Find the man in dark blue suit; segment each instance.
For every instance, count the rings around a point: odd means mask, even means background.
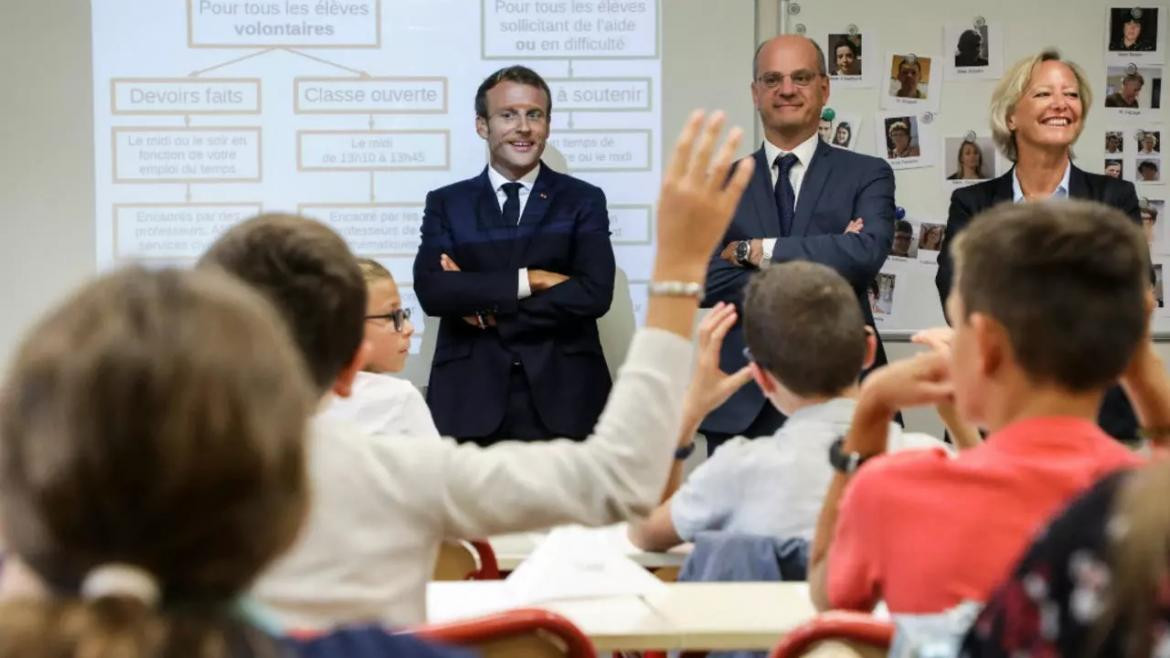
[[[532,70],[517,65],[496,71],[481,84],[475,99],[477,133],[489,143],[489,164],[480,175],[428,193],[421,230],[422,242],[414,264],[414,286],[424,312],[441,318],[426,398],[440,433],[486,445],[501,439],[584,438],[591,431],[607,398],[611,383],[599,340],[596,319],[608,311],[612,298],[615,269],[605,197],[601,189],[552,170],[540,160],[548,136],[551,96],[546,82]]]
[[[829,146],[818,138],[818,122],[830,92],[824,55],[816,43],[802,36],[786,35],[771,39],[758,47],[753,65],[752,98],[764,126],[765,144],[752,156],[756,163],[754,176],[736,212],[721,249],[710,262],[704,306],[723,301],[740,304],[742,288],[752,272],[773,262],[807,260],[825,264],[840,272],[855,290],[868,325],[873,326],[873,315],[865,293],[890,251],[894,225],[894,175],[884,160]],[[732,435],[755,437],[774,433],[785,420],[756,387],[748,384],[705,419],[700,429],[707,438],[709,452]],[[724,341],[720,367],[733,373],[746,364],[742,326],[737,324]],[[885,363],[884,351],[879,338],[877,364]]]

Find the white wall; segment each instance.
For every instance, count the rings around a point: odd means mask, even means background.
[[[89,4],[81,0],[46,2],[39,0],[4,0],[0,15],[0,81],[4,81],[0,99],[0,257],[0,362],[5,363],[28,325],[49,306],[91,275],[95,267],[93,188]]]

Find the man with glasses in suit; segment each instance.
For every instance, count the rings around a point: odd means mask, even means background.
[[[740,305],[743,287],[752,273],[776,263],[803,259],[827,265],[841,274],[855,292],[867,325],[873,325],[873,316],[866,299],[866,290],[889,254],[894,230],[894,175],[888,164],[877,158],[835,148],[819,140],[817,130],[822,110],[829,98],[829,85],[824,53],[814,41],[800,35],[781,35],[760,45],[753,63],[752,98],[764,126],[765,142],[752,156],[756,171],[741,201],[720,250],[711,258],[704,306],[723,301]],[[749,438],[773,434],[784,420],[755,385],[748,384],[704,420],[702,427],[710,452],[727,439],[740,434]],[[745,365],[742,325],[738,325],[727,334],[721,355],[721,367],[727,372],[736,372]],[[885,364],[885,355],[879,338],[876,364]],[[787,319],[799,323],[799,316]]]

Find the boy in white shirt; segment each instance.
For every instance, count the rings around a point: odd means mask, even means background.
[[[308,470],[313,492],[308,518],[295,544],[256,582],[252,593],[288,628],[308,630],[372,620],[402,626],[424,620],[425,592],[442,541],[543,528],[568,523],[603,525],[645,516],[657,502],[678,444],[694,435],[679,433],[693,349],[690,339],[709,257],[724,232],[753,170],[748,160],[731,165],[742,132],[737,130],[716,150],[722,114],[705,122],[698,111],[689,119],[664,175],[658,209],[657,246],[644,327],[637,331],[605,408],[592,434],[583,443],[561,439],[535,443],[506,441],[484,448],[447,439],[416,441],[366,434],[351,424],[319,416],[314,419],[308,439]],[[322,224],[294,216],[266,215],[237,225],[221,236],[200,261],[200,266],[224,268],[257,288],[273,303],[289,325],[308,371],[322,396],[347,395],[371,348],[362,338],[367,292],[353,257],[342,238]],[[705,381],[699,376],[687,401],[700,407],[686,412],[701,417],[728,396],[737,380]]]
[[[876,346],[875,334],[865,324],[853,290],[839,274],[824,265],[800,261],[774,265],[753,276],[745,292],[744,330],[751,373],[768,400],[789,418],[773,436],[749,440],[740,436],[726,443],[694,471],[676,492],[679,464],[669,480],[663,503],[643,522],[630,524],[630,540],[645,550],[663,550],[692,539],[699,531],[716,530],[812,541],[819,509],[834,471],[826,458],[832,445],[848,431],[856,403],[859,373],[873,363]],[[889,450],[917,447],[944,447],[943,443],[929,436],[905,433],[891,422]],[[701,418],[685,418],[684,428],[696,429]],[[712,314],[730,313],[726,308],[716,307]],[[733,312],[726,325],[735,323]]]
[[[351,422],[367,433],[400,436],[435,438],[439,436],[428,407],[419,391],[408,381],[391,376],[404,368],[414,329],[410,319],[410,309],[403,307],[398,288],[390,272],[375,260],[360,257],[357,261],[368,291],[363,339],[370,345],[369,358],[362,371],[355,375],[351,394],[347,397],[335,397],[326,404],[321,412],[322,416]]]

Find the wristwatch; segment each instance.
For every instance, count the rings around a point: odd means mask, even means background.
[[[741,240],[736,244],[735,254],[736,262],[743,267],[751,267],[752,265],[750,258],[751,254],[751,244],[750,240]]]
[[[829,462],[832,467],[839,472],[848,475],[855,473],[863,463],[873,457],[873,455],[864,456],[857,452],[851,452],[847,453],[843,452],[844,437],[838,437],[831,445],[829,449]]]
[[[679,461],[684,461],[696,450],[696,444],[692,441],[691,443],[677,448],[674,454],[674,460]]]

